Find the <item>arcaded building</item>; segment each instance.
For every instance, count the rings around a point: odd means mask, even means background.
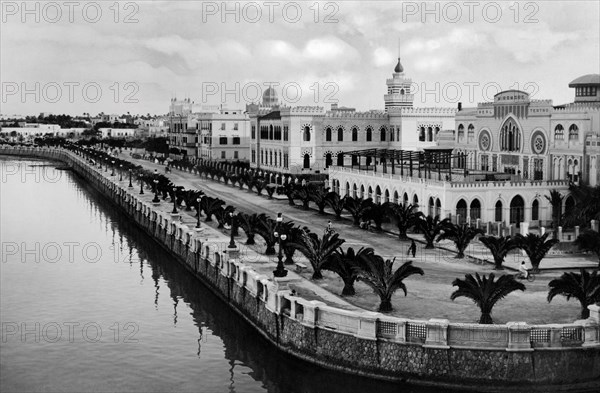
[[[545,197],[553,188],[566,195],[564,208],[569,209],[574,200],[567,195],[569,183],[596,185],[600,183],[598,165],[600,145],[600,76],[595,74],[576,78],[569,86],[575,88],[575,99],[572,103],[556,106],[549,100],[532,100],[526,92],[514,90],[497,93],[493,102],[481,103],[477,107],[460,109],[456,114],[455,128],[438,136],[438,140],[444,140],[443,146],[416,148],[422,153],[414,155],[379,150],[355,152],[364,159],[350,165],[332,167],[329,172],[332,187],[348,195],[371,196],[377,201],[408,201],[418,204],[420,209],[428,213],[451,217],[460,222],[500,222],[517,226],[524,222],[529,226],[548,225],[551,218],[551,206]]]

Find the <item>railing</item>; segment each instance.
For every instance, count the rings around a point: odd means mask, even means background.
[[[187,239],[184,247],[190,247],[200,253],[220,274],[231,276],[238,285],[263,300],[267,309],[279,314],[283,313],[283,308],[278,308],[278,301],[286,303],[285,315],[307,326],[316,326],[325,329],[369,339],[378,339],[401,343],[409,343],[428,346],[433,342],[438,346],[455,348],[517,351],[522,350],[543,350],[548,348],[575,347],[600,347],[600,313],[597,307],[592,311],[592,318],[571,324],[531,325],[524,323],[509,323],[501,325],[487,325],[440,322],[440,320],[419,321],[387,316],[379,313],[350,311],[328,306],[318,301],[310,301],[292,294],[287,290],[277,292],[276,284],[270,279],[252,270],[251,266],[238,260],[229,260],[225,254],[216,253],[211,249],[204,252],[205,247],[214,244],[214,240],[208,244],[197,239],[194,246],[191,241],[193,230],[177,230],[177,239]],[[83,167],[88,165],[83,158],[63,149],[0,146],[0,154],[17,152],[25,154],[40,153],[49,157],[63,156]],[[102,180],[104,184],[127,190],[111,180],[102,172],[89,172],[94,176]],[[141,201],[135,193],[128,196],[128,203],[138,208]],[[150,207],[142,211],[148,220],[152,221],[154,210]],[[123,192],[120,197],[125,197],[128,192]]]

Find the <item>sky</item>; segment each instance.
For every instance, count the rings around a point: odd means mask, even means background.
[[[412,78],[416,107],[455,107],[459,101],[466,107],[491,100],[498,91],[517,89],[527,91],[533,99],[550,99],[557,105],[573,101],[574,93],[567,83],[582,75],[600,72],[600,1],[586,1],[458,2],[364,1],[285,2],[157,1],[73,1],[39,2],[1,1],[0,46],[1,115],[37,115],[42,112],[73,115],[107,113],[166,114],[172,98],[189,98],[197,104],[243,110],[246,103],[260,101],[261,92],[271,84],[284,106],[317,105],[328,109],[332,103],[361,110],[383,110],[386,78],[391,78],[399,53],[406,77]]]

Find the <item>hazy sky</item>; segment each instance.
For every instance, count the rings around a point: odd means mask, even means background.
[[[171,97],[189,97],[197,103],[222,104],[230,108],[244,108],[246,101],[257,101],[258,87],[264,89],[267,82],[281,83],[275,89],[284,104],[329,106],[332,101],[361,110],[384,109],[385,79],[390,78],[396,62],[399,44],[406,76],[412,78],[416,91],[415,106],[455,106],[459,100],[467,107],[490,100],[497,91],[517,88],[529,91],[537,99],[552,99],[555,105],[572,101],[574,92],[566,85],[578,76],[600,72],[600,1],[476,2],[335,1],[325,2],[247,2],[155,1],[29,2],[24,10],[22,1],[2,1],[0,41],[1,114],[70,113],[167,113]]]

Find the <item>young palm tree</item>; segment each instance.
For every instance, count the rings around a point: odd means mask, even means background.
[[[559,191],[555,190],[551,190],[549,195],[544,196],[550,203],[552,207],[552,212],[554,232],[554,237],[557,238],[558,232],[558,228],[561,224],[560,223],[562,212],[562,202],[564,197]]]
[[[319,214],[325,214],[324,210],[327,204],[327,199],[326,197],[328,193],[328,188],[314,187],[309,188],[310,195],[310,199],[316,204],[318,208]]]
[[[393,267],[395,260],[386,259],[385,262],[381,256],[373,254],[362,259],[362,266],[355,267],[357,272],[358,280],[363,282],[373,289],[380,299],[379,312],[387,312],[392,311],[391,297],[398,289],[402,289],[405,295],[407,295],[407,288],[403,281],[408,277],[415,274],[425,274],[421,268],[413,266],[411,261],[407,261],[393,272]]]
[[[379,203],[373,203],[368,211],[364,216],[368,219],[372,219],[375,224],[375,229],[381,232],[382,228],[382,224],[386,217],[387,210],[385,206]]]
[[[493,324],[491,313],[494,306],[497,302],[515,290],[525,291],[525,287],[522,283],[516,280],[513,275],[503,275],[499,277],[497,281],[494,281],[495,277],[494,273],[490,273],[489,278],[484,275],[481,278],[478,273],[475,273],[475,277],[471,274],[466,274],[464,281],[458,278],[453,281],[452,285],[459,288],[451,294],[451,301],[459,297],[466,297],[472,300],[481,310],[480,324]]]
[[[238,224],[244,231],[247,237],[246,245],[255,245],[255,239],[256,229],[260,221],[266,219],[266,214],[259,214],[254,213],[253,215],[241,213],[238,216]]]
[[[561,277],[553,280],[549,282],[549,290],[547,299],[549,303],[556,295],[561,295],[566,297],[567,301],[574,297],[581,303],[581,318],[586,320],[589,316],[589,311],[588,306],[600,301],[600,276],[596,270],[591,274],[584,269],[580,269],[580,273],[568,272],[563,273]]]
[[[479,238],[479,239],[483,245],[487,247],[491,253],[494,259],[494,270],[501,270],[503,269],[502,265],[505,258],[508,253],[516,247],[515,243],[511,236],[500,237],[490,236],[483,236]]]
[[[332,235],[326,232],[320,239],[316,233],[309,233],[303,232],[298,242],[289,244],[290,247],[294,247],[304,255],[308,259],[312,266],[314,272],[312,278],[316,280],[323,278],[321,271],[323,269],[323,265],[331,258],[337,248],[341,246],[345,241],[344,239],[340,239],[337,233]]]
[[[201,199],[201,206],[206,216],[205,222],[209,222],[212,221],[212,215],[217,213],[217,212],[226,202],[218,198],[214,198],[206,196]]]
[[[344,283],[344,287],[342,291],[342,296],[351,296],[355,295],[355,291],[354,284],[358,276],[356,267],[363,265],[363,259],[374,254],[373,248],[367,248],[361,247],[357,252],[350,246],[345,253],[341,247],[336,250],[336,251],[332,258],[327,263],[323,265],[323,270],[329,270],[338,274]]]
[[[551,239],[547,240],[549,232],[541,235],[529,233],[525,236],[517,234],[514,239],[517,248],[524,250],[528,256],[532,265],[534,271],[539,271],[539,265],[541,261],[552,247],[560,241],[557,239]]]
[[[336,219],[340,218],[344,208],[346,197],[341,197],[335,192],[329,192],[326,196],[326,202],[329,207],[334,211]]]
[[[267,215],[262,215],[261,219],[258,222],[258,224],[255,229],[255,232],[264,239],[266,246],[265,255],[273,255],[276,253],[275,246],[278,239],[273,235],[277,230],[277,222],[271,218],[266,216]]]
[[[294,198],[299,198],[302,202],[304,211],[309,209],[309,204],[311,200],[311,193],[308,187],[306,186],[302,186],[300,187],[296,187],[294,191]]]
[[[434,216],[436,217],[426,216],[420,212],[416,221],[416,225],[423,234],[427,243],[425,248],[430,249],[435,247],[433,243],[436,237],[449,225],[450,221],[447,217],[441,221],[439,215]]]
[[[595,187],[571,185],[569,191],[575,202],[575,208],[565,212],[564,222],[568,225],[573,226],[586,226],[592,219],[600,220],[600,186]]]
[[[458,252],[456,258],[464,258],[464,251],[475,237],[484,233],[482,230],[465,224],[456,224],[448,223],[441,234],[437,238],[437,242],[447,239],[453,241]]]
[[[600,233],[593,230],[586,230],[578,236],[574,243],[574,245],[578,246],[580,250],[594,252],[598,258],[599,267],[600,269]]]
[[[346,197],[344,207],[353,217],[353,225],[358,226],[362,217],[367,213],[373,203],[371,198],[363,199],[360,198]]]
[[[396,224],[399,232],[399,239],[404,240],[408,239],[407,235],[407,231],[417,222],[418,214],[416,210],[416,206],[412,204],[397,204],[389,202],[385,204],[391,217]]]

